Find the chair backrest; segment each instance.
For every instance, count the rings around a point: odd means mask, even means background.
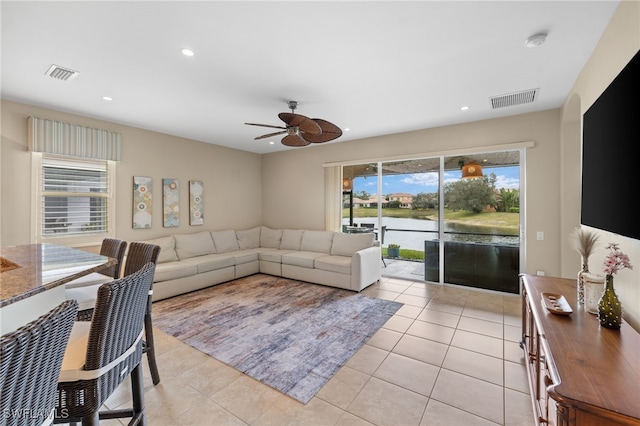
[[[376,228],[374,223],[361,223],[361,226],[365,228],[372,229]]]
[[[69,300],[62,303],[44,315],[13,332],[7,333],[0,338],[0,412],[2,416],[2,425],[39,425],[51,423],[53,417],[48,418],[53,412],[55,406],[57,385],[63,358],[79,305],[75,300]]]
[[[130,242],[124,269],[124,275],[126,276],[138,271],[149,262],[156,264],[160,251],[160,246],[142,242]]]
[[[102,274],[107,275],[115,279],[120,278],[120,273],[122,269],[122,264],[127,245],[127,242],[123,240],[109,238],[105,238],[102,242],[100,253],[101,255],[117,259],[116,264],[100,271]]]
[[[84,370],[98,370],[121,356],[135,344],[142,331],[148,295],[152,282],[155,270],[155,264],[149,262],[138,271],[103,285],[99,288],[88,338],[87,351]],[[127,365],[121,364],[109,373],[102,376],[98,379],[110,381],[106,388],[117,386],[127,375],[112,373],[115,369],[124,371]],[[137,342],[140,347],[135,352],[134,357],[129,360],[129,373],[140,361],[142,352],[142,341]]]

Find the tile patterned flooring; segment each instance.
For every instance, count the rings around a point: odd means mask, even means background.
[[[385,277],[362,292],[369,296],[399,301],[405,304],[338,372],[308,404],[304,405],[200,352],[159,330],[154,330],[162,383],[152,386],[145,356],[144,362],[146,414],[148,425],[454,425],[534,425],[523,353],[518,344],[521,327],[521,301],[519,296]],[[128,380],[108,400],[106,406],[113,408],[129,404],[130,394]],[[105,425],[127,424],[123,419],[100,422]]]

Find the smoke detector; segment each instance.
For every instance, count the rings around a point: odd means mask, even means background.
[[[56,65],[52,65],[44,74],[53,78],[65,81],[75,78],[79,73],[79,72],[63,67]]]

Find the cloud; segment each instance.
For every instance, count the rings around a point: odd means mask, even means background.
[[[496,177],[496,181],[495,185],[498,189],[502,188],[509,189],[519,189],[519,179],[517,178],[507,177],[503,175],[497,175]]]
[[[430,186],[437,186],[438,182],[438,173],[421,173],[419,174],[414,174],[408,175],[404,178],[400,180],[400,182],[411,185]]]

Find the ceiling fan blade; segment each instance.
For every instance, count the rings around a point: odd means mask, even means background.
[[[249,125],[265,127],[281,129],[286,129],[286,127],[270,125],[254,123],[245,123],[243,124]]]
[[[254,138],[254,140],[257,140],[271,137],[282,134],[286,133],[286,129],[285,131],[276,132],[259,136]]]
[[[300,136],[295,134],[291,134],[284,137],[281,142],[285,145],[287,146],[298,147],[309,145],[309,142],[308,142]]]
[[[321,143],[330,141],[336,139],[342,135],[342,130],[334,124],[322,119],[315,118],[311,120],[313,120],[321,127],[322,133],[318,135],[312,134],[304,134],[303,137],[308,141],[314,143]]]
[[[292,113],[288,113],[284,112],[279,114],[279,118],[283,121],[289,126],[295,126],[299,127],[299,130],[305,133],[308,133],[318,135],[322,133],[320,126],[314,121],[309,118],[302,115]]]

